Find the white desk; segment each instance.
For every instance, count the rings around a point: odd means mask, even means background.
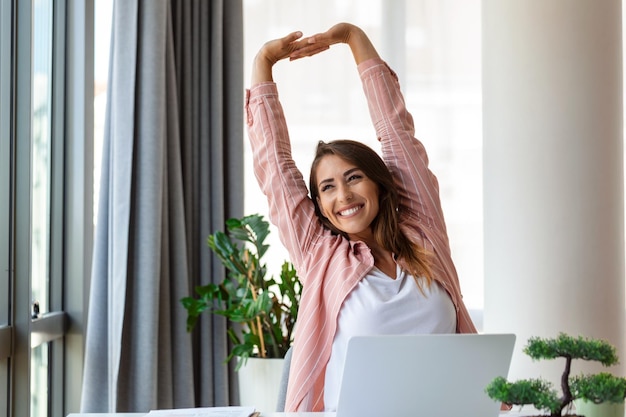
[[[284,413],[275,412],[271,413],[261,413],[260,417],[335,417],[335,413],[330,412],[304,413]],[[68,414],[68,417],[141,417],[145,416],[145,413],[84,413],[82,414],[78,413]],[[521,412],[513,411],[509,411],[500,413],[500,417],[519,417],[536,415],[536,411]]]
[[[259,417],[335,417],[335,413],[326,413],[322,412],[314,413],[279,413],[275,412],[273,413],[261,413]],[[74,413],[67,416],[68,417],[141,417],[145,416],[145,413]]]

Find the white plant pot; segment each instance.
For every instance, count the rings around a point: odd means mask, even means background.
[[[254,406],[258,411],[265,412],[275,412],[278,398],[279,388],[283,370],[284,363],[284,359],[275,359],[249,358],[245,364],[238,371],[240,402],[241,406]]]
[[[574,404],[576,409],[576,413],[582,416],[589,417],[625,417],[625,410],[624,403],[605,403],[597,404],[581,399],[575,399]]]

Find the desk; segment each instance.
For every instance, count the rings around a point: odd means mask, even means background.
[[[260,417],[335,417],[335,412],[301,413],[289,413],[271,412],[269,413],[261,413]],[[82,413],[84,414],[77,413],[73,414],[70,414],[66,417],[141,417],[145,416],[145,413]],[[536,411],[521,412],[511,411],[500,413],[500,417],[521,417],[525,416],[536,415]]]
[[[268,413],[261,413],[259,417],[335,417],[335,413],[328,412],[306,413],[287,413],[272,412]],[[68,417],[141,417],[145,416],[145,413],[74,413],[67,416]]]

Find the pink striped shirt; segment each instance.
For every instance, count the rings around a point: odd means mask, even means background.
[[[246,94],[246,111],[249,137],[253,153],[254,171],[260,186],[268,200],[270,221],[277,226],[281,240],[286,247],[303,285],[287,393],[286,411],[324,411],[323,390],[325,370],[335,333],[338,314],[343,302],[354,287],[375,264],[369,249],[363,242],[347,240],[339,236],[333,236],[318,220],[303,177],[293,161],[287,127],[276,85],[272,82],[264,82],[253,86]],[[400,220],[403,233],[433,254],[432,267],[433,276],[449,294],[457,310],[457,333],[472,333],[476,331],[462,299],[456,270],[451,257],[445,222],[440,203],[437,180],[428,168],[428,160],[424,147],[414,136],[413,120],[406,108],[396,74],[380,59],[369,59],[358,66],[373,123],[382,147],[383,158],[395,178],[400,194]]]

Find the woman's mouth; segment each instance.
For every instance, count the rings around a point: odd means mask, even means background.
[[[361,205],[358,206],[355,206],[345,210],[343,210],[338,213],[339,215],[344,217],[349,216],[357,212],[358,211],[364,207]]]

